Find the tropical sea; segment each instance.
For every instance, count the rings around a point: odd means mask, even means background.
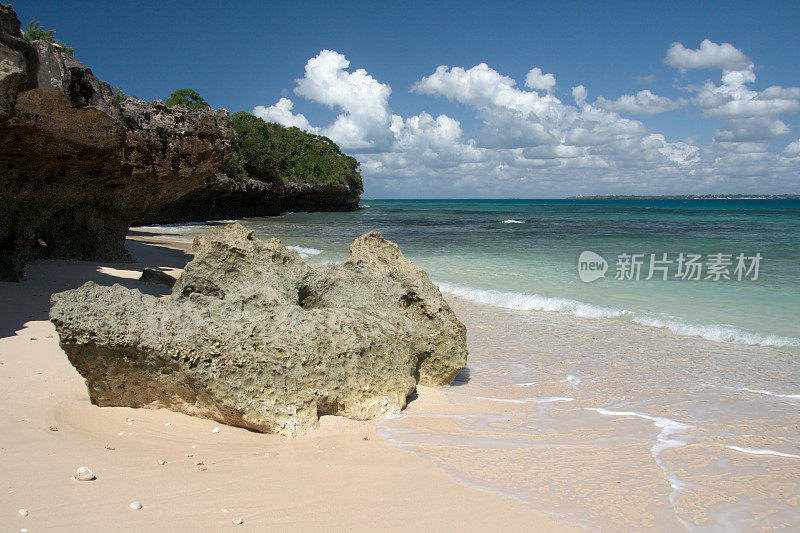
[[[610,200],[579,200],[365,200],[358,211],[350,213],[299,213],[241,221],[263,238],[276,236],[289,246],[295,246],[309,262],[343,261],[351,240],[368,230],[379,230],[387,238],[399,244],[405,255],[425,270],[444,291],[480,303],[520,310],[545,310],[582,317],[613,319],[669,329],[677,334],[697,336],[716,341],[800,348],[800,200]],[[578,256],[587,249],[601,255],[609,265],[605,276],[589,283],[579,281]],[[678,278],[679,255],[700,254],[701,273]],[[617,266],[621,254],[642,254],[638,281],[632,270]],[[161,227],[164,231],[191,235],[205,232],[206,225]],[[714,254],[723,254],[721,275],[709,274],[706,267]],[[648,281],[652,253],[657,267],[667,267],[667,280],[658,268]],[[744,270],[736,272],[738,255],[744,254]],[[756,254],[760,254],[757,274],[751,269]]]
[[[457,377],[435,410],[406,413],[378,422],[379,432],[392,444],[434,461],[463,483],[500,494],[586,530],[621,531],[641,530],[701,532],[771,530],[800,529],[800,288],[800,200],[368,200],[352,213],[297,213],[240,221],[263,238],[277,237],[311,263],[345,260],[350,241],[373,229],[399,244],[404,254],[430,274],[468,329],[469,367]],[[207,232],[210,223],[140,228],[152,232],[190,236]]]

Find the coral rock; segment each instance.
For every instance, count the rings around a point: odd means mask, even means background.
[[[413,265],[394,244],[373,231],[353,241],[348,259],[342,264],[309,265],[275,239],[261,241],[239,224],[217,228],[195,240],[196,257],[188,264],[168,297],[157,298],[118,286],[106,287],[89,282],[77,289],[52,295],[50,317],[60,336],[60,343],[74,366],[86,378],[92,403],[102,406],[163,407],[258,431],[290,434],[316,426],[320,415],[333,414],[361,420],[400,412],[416,385],[447,385],[466,365],[466,331],[425,272]]]

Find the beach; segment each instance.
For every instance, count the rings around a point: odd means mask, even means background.
[[[49,293],[74,287],[90,279],[101,284],[117,283],[158,295],[167,289],[140,284],[138,277],[145,266],[156,266],[176,276],[191,257],[186,237],[134,230],[127,241],[136,262],[119,264],[49,261],[32,264],[23,283],[2,283],[3,337],[0,341],[2,383],[2,513],[5,523],[17,529],[101,530],[110,522],[118,530],[139,530],[157,525],[172,530],[214,530],[238,526],[284,530],[395,530],[424,527],[440,530],[609,530],[696,531],[790,529],[797,523],[800,451],[795,441],[798,429],[797,362],[778,348],[736,345],[677,335],[667,330],[547,312],[500,309],[445,293],[451,305],[468,329],[469,363],[450,388],[421,388],[400,416],[365,423],[324,415],[319,428],[297,438],[260,434],[161,409],[99,408],[90,403],[84,381],[70,364],[47,317]],[[79,466],[91,467],[98,479],[81,483],[71,478]],[[142,510],[128,509],[133,501],[142,502]],[[645,346],[649,364],[640,364]]]
[[[157,527],[172,531],[212,531],[236,527],[260,530],[388,531],[427,528],[439,530],[534,529],[560,531],[569,527],[498,493],[464,486],[431,460],[395,447],[379,434],[374,421],[358,422],[337,417],[323,416],[319,429],[295,438],[261,434],[165,410],[96,407],[90,403],[85,383],[69,362],[47,317],[50,293],[76,287],[91,279],[100,284],[117,283],[159,295],[167,289],[142,285],[137,281],[143,267],[156,266],[176,275],[190,258],[186,239],[140,236],[127,239],[135,263],[103,264],[88,262],[46,261],[31,264],[21,283],[0,283],[0,304],[3,308],[0,344],[0,399],[5,407],[0,415],[1,478],[0,515],[4,530],[143,530]],[[442,390],[421,388],[405,414],[439,412],[448,401]],[[89,466],[98,479],[82,482],[71,479],[79,466]],[[128,508],[134,500],[142,504],[140,511]],[[17,513],[26,508],[27,518]]]

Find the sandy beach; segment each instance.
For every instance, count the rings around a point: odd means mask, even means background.
[[[131,233],[127,244],[136,262],[121,264],[55,261],[32,263],[21,283],[0,283],[0,400],[4,407],[0,415],[0,521],[4,531],[71,531],[132,530],[209,531],[235,527],[253,530],[388,531],[419,529],[480,531],[490,529],[556,531],[568,530],[567,526],[508,497],[459,483],[433,460],[393,446],[377,430],[376,422],[357,422],[337,417],[323,416],[319,429],[296,439],[260,434],[164,410],[95,407],[90,403],[85,382],[69,363],[47,318],[50,293],[76,287],[91,279],[100,284],[119,284],[159,295],[165,291],[137,282],[144,266],[158,267],[176,275],[189,259],[187,240]],[[447,391],[422,388],[404,413],[410,415],[444,411],[451,398]],[[98,478],[82,483],[71,478],[79,466],[89,466]],[[140,511],[128,508],[134,500],[142,503]],[[26,518],[17,512],[26,508]]]

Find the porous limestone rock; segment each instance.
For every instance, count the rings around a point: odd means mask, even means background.
[[[108,83],[99,80],[88,67],[62,51],[61,47],[42,40],[30,42],[23,39],[19,20],[11,6],[0,4],[0,280],[17,281],[22,275],[24,263],[33,258],[58,258],[113,261],[129,259],[123,241],[131,222],[161,206],[175,200],[226,165],[237,136],[226,110],[195,110],[184,107],[167,107],[162,101],[146,102],[132,98],[120,103]]]
[[[188,264],[168,297],[158,298],[118,286],[106,287],[89,282],[79,288],[52,295],[50,316],[72,365],[86,378],[92,403],[102,406],[163,407],[258,431],[291,434],[315,426],[320,415],[335,414],[361,420],[400,412],[416,385],[447,385],[467,365],[466,331],[425,272],[413,265],[394,244],[373,231],[354,240],[345,263],[310,266],[275,239],[263,241],[239,224],[216,228],[194,241],[195,258]]]

